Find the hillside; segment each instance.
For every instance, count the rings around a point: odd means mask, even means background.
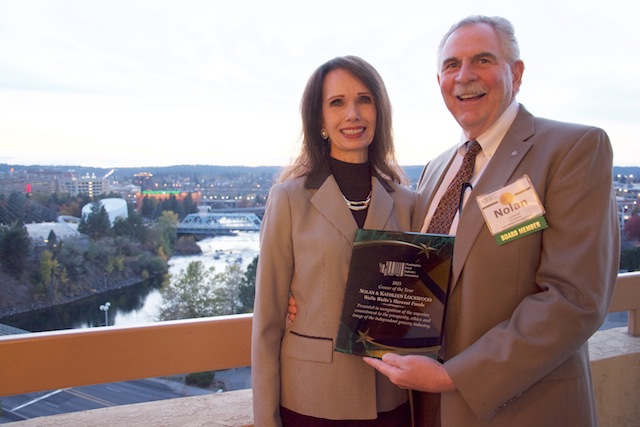
[[[197,165],[151,166],[118,168],[103,168],[72,165],[64,166],[42,165],[21,165],[0,163],[0,173],[9,173],[10,169],[19,170],[25,169],[34,170],[67,171],[72,170],[81,175],[87,174],[94,174],[97,176],[104,176],[112,170],[117,174],[126,175],[131,175],[143,171],[150,172],[154,174],[205,174],[209,175],[232,174],[274,174],[281,170],[282,166],[259,166],[255,167],[238,165],[239,166]],[[425,165],[420,164],[402,166],[412,182],[416,182]],[[619,174],[624,175],[633,175],[640,178],[640,166],[623,167],[619,166],[614,166],[613,170],[614,176]]]

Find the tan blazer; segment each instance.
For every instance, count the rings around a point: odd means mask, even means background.
[[[322,178],[310,188],[305,188],[305,178],[295,178],[273,186],[270,191],[261,231],[261,246],[257,272],[252,339],[252,380],[255,426],[260,427],[280,426],[279,406],[310,416],[334,419],[375,419],[377,411],[388,411],[407,401],[408,393],[391,384],[389,380],[378,374],[358,356],[334,352],[334,341],[337,331],[354,238],[357,225],[332,175]],[[411,217],[415,204],[415,194],[406,188],[384,182],[374,177],[372,181],[372,198],[364,228],[392,230],[408,230],[411,226]],[[295,296],[298,313],[294,322],[288,326],[285,322],[289,291]]]
[[[535,118],[521,105],[519,113],[471,194],[463,210],[457,231],[453,265],[453,284],[445,330],[445,365],[459,391],[441,395],[442,427],[505,426],[531,427],[596,426],[587,345],[587,340],[601,325],[608,308],[619,266],[619,230],[617,210],[612,185],[612,151],[608,137],[602,129]],[[529,176],[546,210],[547,229],[498,246],[489,231],[474,197],[495,191],[525,175]],[[420,227],[431,199],[456,151],[451,149],[427,165],[418,186],[419,196],[413,229]]]

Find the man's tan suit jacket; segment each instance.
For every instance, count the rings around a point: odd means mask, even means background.
[[[517,117],[481,176],[463,209],[456,235],[453,266],[453,283],[445,330],[445,365],[459,392],[442,394],[441,413],[443,427],[504,426],[532,427],[593,426],[595,421],[587,340],[599,328],[606,314],[618,271],[620,247],[618,217],[612,185],[612,149],[607,136],[602,129],[535,118],[521,105]],[[548,228],[499,246],[489,232],[475,196],[493,192],[527,174],[545,207]],[[455,153],[454,148],[427,164],[419,183],[417,210],[414,216],[414,229],[420,229],[431,199]]]

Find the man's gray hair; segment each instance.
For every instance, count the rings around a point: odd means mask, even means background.
[[[453,32],[465,26],[476,24],[486,24],[491,26],[497,33],[504,53],[509,63],[512,64],[516,61],[520,60],[520,52],[513,25],[505,18],[497,16],[492,17],[480,15],[473,15],[463,19],[452,26],[442,39],[438,47],[437,55],[438,65],[438,71],[441,65],[441,57],[442,51],[446,42]]]

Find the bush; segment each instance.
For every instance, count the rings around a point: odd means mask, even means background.
[[[640,270],[640,247],[636,247],[629,249],[622,249],[621,253],[620,262],[620,270],[625,271],[631,272]]]
[[[196,386],[202,388],[208,388],[212,383],[215,376],[215,371],[209,371],[205,372],[193,373],[187,375],[185,381],[187,385],[191,385]]]
[[[180,237],[173,247],[173,253],[177,255],[198,255],[202,254],[202,250],[193,237]]]
[[[150,254],[148,252],[144,252],[138,257],[137,265],[133,267],[135,271],[141,273],[146,270],[149,277],[155,276],[159,274],[164,274],[168,272],[168,268],[167,264],[161,257]]]

